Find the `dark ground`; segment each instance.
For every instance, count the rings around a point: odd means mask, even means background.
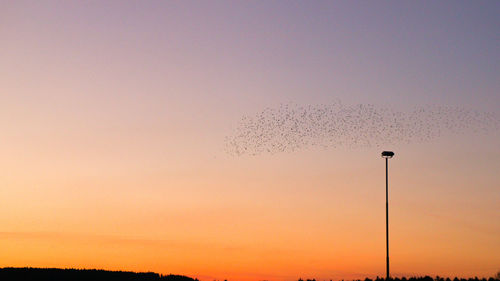
[[[5,281],[55,281],[137,281],[196,281],[198,280],[189,277],[177,275],[161,275],[153,272],[141,273],[118,271],[92,270],[82,269],[67,269],[45,268],[0,268],[0,280]]]
[[[177,275],[161,275],[157,273],[149,272],[140,273],[123,271],[112,271],[89,269],[68,269],[46,268],[17,268],[8,267],[4,268],[0,268],[0,280],[3,281],[76,281],[199,281],[195,279],[185,276]],[[392,278],[388,281],[500,281],[500,272],[493,277],[485,278],[445,278],[437,276],[433,278],[428,276],[422,277],[412,277]],[[377,277],[376,279],[352,280],[353,281],[385,281],[385,279]],[[307,279],[299,279],[299,281],[323,281],[325,280]]]

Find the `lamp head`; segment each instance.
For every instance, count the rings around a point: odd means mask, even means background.
[[[394,156],[394,152],[390,151],[383,151],[381,154],[382,157],[385,158],[389,159],[393,157]]]

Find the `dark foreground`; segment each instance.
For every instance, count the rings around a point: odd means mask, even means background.
[[[495,277],[483,278],[477,278],[479,277],[471,278],[460,278],[456,277],[452,278],[447,277],[445,278],[437,276],[433,278],[433,277],[428,276],[422,277],[401,277],[390,278],[389,281],[500,281],[500,272],[498,272]],[[385,281],[387,279],[378,277],[375,279],[366,278],[363,280],[360,279],[351,281]],[[300,279],[297,281],[320,281],[322,280],[310,279]]]
[[[153,272],[141,273],[118,271],[92,270],[82,269],[67,269],[45,268],[0,268],[0,280],[5,281],[15,280],[18,281],[92,281],[170,281],[196,281],[198,280],[189,277],[177,275],[161,275]]]
[[[9,267],[5,268],[0,268],[0,281],[20,280],[25,281],[199,281],[195,279],[185,276],[177,275],[163,275],[151,272],[140,273],[123,271],[111,271],[90,269],[68,269],[46,268],[16,268]],[[494,277],[484,278],[470,278],[466,279],[462,278],[444,278],[437,276],[435,278],[427,276],[423,277],[412,277],[392,278],[388,281],[500,281],[500,271]],[[355,281],[387,281],[383,278],[378,277],[374,279],[367,278],[363,280],[352,280]],[[297,281],[324,281],[313,279],[300,279]]]

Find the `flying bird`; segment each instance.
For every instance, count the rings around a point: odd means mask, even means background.
[[[338,101],[330,104],[302,106],[291,104],[282,104],[276,108],[266,108],[254,116],[243,116],[232,134],[225,137],[225,149],[227,153],[237,156],[246,154],[255,155],[266,153],[274,154],[284,152],[290,152],[313,147],[333,148],[342,147],[356,148],[361,147],[369,147],[403,143],[414,143],[430,141],[446,134],[458,134],[467,132],[482,133],[499,129],[500,119],[492,113],[475,111],[459,107],[443,106],[436,106],[416,107],[407,112],[397,111],[387,107],[379,107],[369,104],[362,104],[347,106]]]

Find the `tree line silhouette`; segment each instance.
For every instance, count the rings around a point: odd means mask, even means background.
[[[0,269],[0,280],[5,281],[15,280],[32,281],[97,281],[200,281],[190,277],[179,275],[163,275],[152,272],[139,272],[139,273],[127,271],[112,271],[92,269],[69,269],[47,268],[32,268],[28,267],[20,268],[6,267]],[[500,281],[500,270],[495,276],[487,278],[460,278],[456,277],[452,279],[448,277],[446,278],[438,276],[434,277],[427,276],[421,277],[405,277],[399,278],[397,277],[388,279],[378,277],[374,279],[366,278],[364,280],[360,279],[351,281]],[[314,279],[303,279],[301,278],[297,281],[323,281]]]
[[[142,272],[140,273],[124,271],[111,271],[91,269],[69,269],[47,268],[17,268],[8,267],[4,268],[0,268],[0,280],[5,281],[15,280],[32,281],[91,281],[89,280],[96,281],[198,281],[198,279],[194,279],[186,276],[178,275],[163,275],[152,272]]]
[[[480,278],[476,277],[472,278],[461,278],[455,277],[452,279],[448,277],[444,278],[444,277],[437,276],[433,278],[433,277],[428,276],[418,277],[410,277],[408,278],[404,277],[400,278],[396,277],[395,278],[391,278],[387,281],[500,281],[500,270],[495,276],[487,278]],[[351,281],[386,281],[386,278],[384,278],[376,277],[375,279],[365,278],[364,280],[360,279]],[[318,281],[315,279],[303,279],[301,278],[297,281]]]

